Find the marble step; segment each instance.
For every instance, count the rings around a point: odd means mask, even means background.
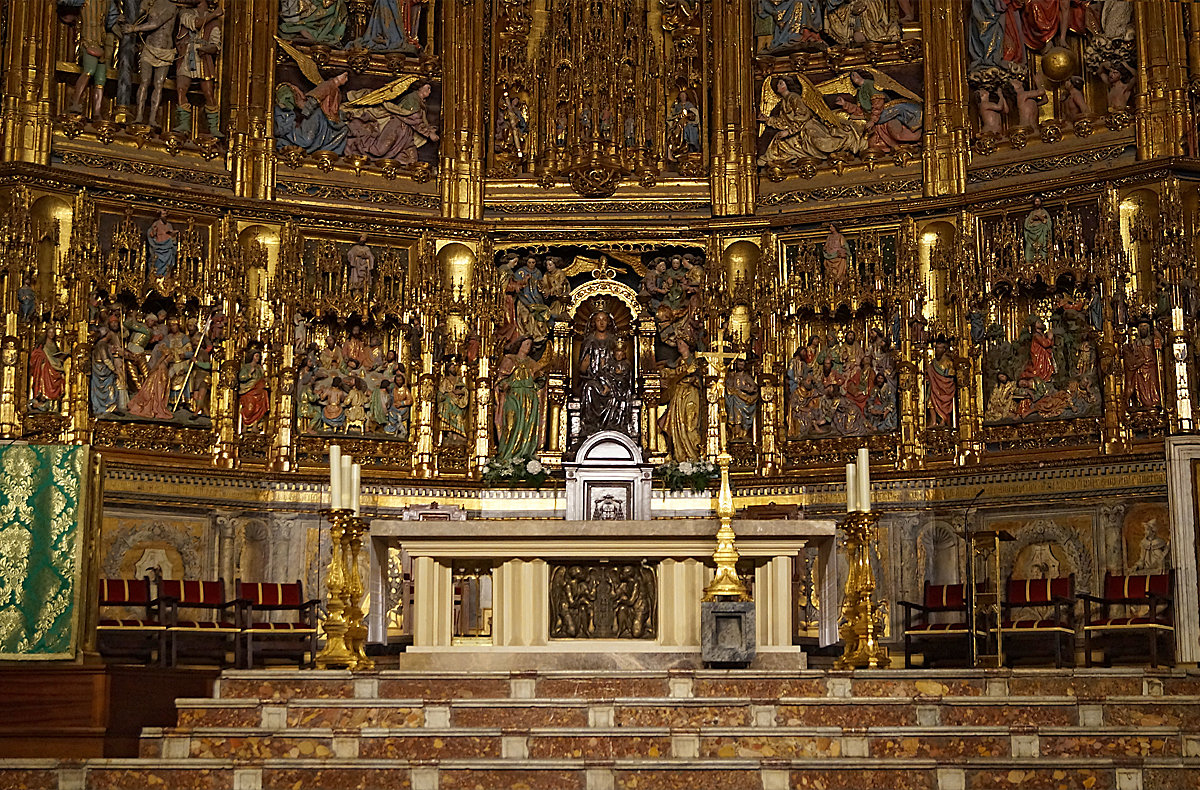
[[[834,727],[710,728],[605,728],[471,729],[364,729],[350,732],[327,729],[296,729],[200,728],[187,731],[168,729],[143,731],[142,758],[232,758],[242,760],[277,758],[455,759],[476,758],[536,759],[577,758],[590,759],[746,759],[866,757],[889,758],[932,758],[955,763],[981,758],[1076,757],[1144,758],[1177,756],[1200,757],[1200,734],[1183,734],[1177,728],[977,727],[874,727],[849,730]]]
[[[396,760],[271,759],[249,764],[227,760],[92,760],[83,765],[48,761],[8,761],[0,765],[0,786],[36,790],[142,790],[147,787],[162,790],[383,790],[513,790],[518,787],[545,790],[787,790],[791,788],[819,788],[826,790],[995,790],[999,788],[1088,788],[1092,790],[1123,790],[1194,787],[1200,761],[1178,758],[1154,758],[1116,761],[1089,757],[1028,760],[982,760],[968,766],[947,766],[931,759],[844,758],[835,760],[712,761],[700,760],[547,760],[543,761],[459,760],[414,763]]]
[[[345,729],[368,727],[497,727],[501,728],[582,727],[610,724],[623,727],[802,726],[862,727],[865,722],[875,726],[998,725],[1049,726],[1169,726],[1200,733],[1200,697],[1173,696],[1166,697],[1118,696],[1090,699],[1067,697],[946,697],[788,698],[760,700],[723,698],[511,699],[296,699],[266,702],[244,699],[182,699],[177,701],[179,727],[322,727]]]
[[[283,700],[294,698],[507,698],[719,697],[752,698],[795,697],[1036,696],[1151,696],[1200,695],[1200,673],[1196,670],[1100,669],[1067,670],[922,670],[839,673],[815,671],[725,671],[703,670],[603,672],[521,672],[445,673],[390,671],[367,674],[332,671],[259,670],[251,672],[230,671],[223,674],[218,684],[217,697]]]

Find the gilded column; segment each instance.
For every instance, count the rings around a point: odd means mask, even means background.
[[[443,216],[464,219],[478,219],[482,216],[483,198],[483,163],[485,155],[485,143],[483,129],[483,99],[488,93],[483,84],[483,15],[487,4],[482,0],[445,0],[442,49],[443,69],[442,95],[443,121],[440,152],[441,158],[440,178]]]
[[[1104,300],[1099,356],[1104,377],[1103,397],[1102,451],[1107,454],[1121,454],[1129,451],[1131,442],[1130,430],[1124,418],[1124,380],[1120,355],[1120,337],[1114,321],[1113,306],[1114,288],[1123,289],[1126,276],[1119,223],[1119,193],[1110,184],[1101,200],[1101,220],[1099,232],[1099,251],[1101,262],[1101,288],[1097,298]]]
[[[432,357],[426,352],[423,356],[425,369],[420,378],[418,389],[414,430],[416,439],[414,451],[415,473],[419,478],[430,478],[437,475],[437,467],[434,455],[432,426],[435,407],[436,388],[431,367]]]
[[[235,193],[239,197],[269,201],[274,195],[275,171],[273,117],[275,34],[277,28],[279,2],[258,2],[226,3],[226,13],[232,17],[228,25],[230,41],[225,44],[227,85],[226,95],[229,99],[229,157]]]
[[[491,390],[489,374],[489,359],[483,355],[478,362],[478,370],[475,381],[475,412],[472,475],[478,477],[489,456],[489,441],[491,425]]]
[[[99,252],[96,243],[98,233],[95,204],[87,193],[82,190],[75,197],[70,241],[64,268],[64,278],[68,291],[65,319],[64,341],[72,350],[64,367],[65,388],[60,411],[65,427],[63,441],[70,444],[88,444],[90,431],[90,415],[89,392],[92,346],[92,338],[88,320],[88,301],[92,270],[99,265]]]
[[[759,345],[757,353],[761,355],[760,374],[759,439],[759,472],[764,475],[771,475],[777,472],[781,463],[780,442],[780,405],[786,403],[781,372],[790,356],[785,343],[786,334],[779,317],[784,298],[786,280],[780,263],[776,236],[770,232],[763,232],[759,242],[760,257],[758,261],[756,282],[761,284],[756,294],[757,312],[753,321],[760,330],[756,336],[752,329],[750,347],[754,351],[755,336]]]
[[[281,228],[278,260],[271,274],[270,293],[271,307],[279,319],[272,334],[275,347],[271,372],[271,408],[268,426],[271,439],[269,454],[270,469],[286,472],[292,468],[292,456],[294,447],[293,424],[296,412],[295,403],[296,370],[295,327],[296,306],[299,294],[298,284],[292,274],[300,270],[298,259],[300,242],[294,223],[288,222]]]
[[[10,0],[4,63],[3,125],[4,162],[26,162],[45,165],[49,163],[52,124],[51,103],[53,70],[48,52],[54,52],[55,4],[44,0]]]
[[[757,179],[756,165],[755,110],[751,48],[754,40],[751,4],[741,0],[714,0],[712,18],[713,59],[712,107],[710,127],[712,212],[717,216],[745,215],[754,213]]]
[[[1181,155],[1187,129],[1191,122],[1188,110],[1186,68],[1186,40],[1183,27],[1181,4],[1172,0],[1147,0],[1134,3],[1137,27],[1138,60],[1136,111],[1137,147],[1139,159]]]
[[[914,350],[911,321],[920,311],[916,281],[919,277],[920,266],[916,223],[910,215],[905,219],[900,232],[898,261],[903,271],[911,273],[912,278],[898,294],[894,307],[901,315],[901,339],[899,351],[898,376],[900,431],[900,442],[897,460],[898,469],[908,470],[920,467],[922,463],[921,449],[918,440],[917,410],[919,402],[916,396],[917,388],[920,384],[919,376],[920,368],[913,362]]]
[[[1178,177],[1171,177],[1165,182],[1161,210],[1161,234],[1158,265],[1164,267],[1170,302],[1170,324],[1169,347],[1164,350],[1164,364],[1168,371],[1169,418],[1171,433],[1191,433],[1196,427],[1194,408],[1194,385],[1190,363],[1192,358],[1192,336],[1188,326],[1190,317],[1184,310],[1184,294],[1186,274],[1193,266],[1193,237],[1186,227]]]
[[[974,353],[969,317],[972,302],[976,297],[973,274],[977,269],[974,257],[975,241],[974,230],[976,226],[974,216],[965,210],[959,216],[955,255],[955,277],[958,294],[954,316],[957,341],[956,379],[958,451],[955,462],[960,465],[976,464],[980,462],[983,449],[979,437],[982,428],[979,396],[982,390],[982,356]]]
[[[968,119],[966,69],[963,10],[968,4],[952,0],[933,0],[920,4],[922,28],[925,41],[924,80],[926,99],[926,134],[924,164],[925,195],[930,196],[957,194],[965,191],[970,132]]]

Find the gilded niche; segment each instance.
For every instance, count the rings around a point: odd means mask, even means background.
[[[490,172],[498,176],[535,176],[544,187],[565,183],[582,196],[610,196],[624,180],[633,180],[649,188],[666,172],[694,178],[705,175],[707,94],[703,64],[706,52],[704,3],[699,0],[616,0],[599,4],[585,0],[550,0],[544,4],[523,0],[504,0],[498,4],[496,27],[496,79],[492,88]]]
[[[552,567],[550,579],[551,639],[654,639],[657,633],[657,584],[654,570],[648,566],[635,564],[607,565],[560,564]]]
[[[297,309],[292,320],[296,367],[295,405],[298,431],[303,434],[338,433],[409,441],[412,418],[414,377],[421,374],[420,358],[427,333],[418,316],[406,307],[404,295],[410,249],[374,239],[364,232],[353,238],[304,238],[297,250],[301,276],[292,295]],[[443,326],[443,336],[432,338],[435,364],[440,365],[446,352]]]
[[[91,416],[101,420],[167,422],[206,429],[212,425],[214,380],[224,353],[233,353],[227,328],[232,318],[221,299],[220,276],[210,261],[210,227],[171,214],[164,209],[154,212],[127,207],[123,214],[101,213],[98,224],[104,265],[96,274],[87,312],[92,339],[89,366]],[[35,404],[49,400],[51,373],[39,355],[30,361],[37,374],[32,394]],[[255,395],[255,422],[265,414],[265,395]],[[45,338],[42,355],[53,361],[52,337]],[[261,374],[247,388],[257,388]]]

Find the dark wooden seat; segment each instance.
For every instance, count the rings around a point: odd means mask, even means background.
[[[1050,579],[1023,579],[1009,578],[1006,587],[1006,598],[1002,603],[1003,615],[1000,628],[1005,640],[1005,651],[1008,657],[1017,657],[1019,653],[1011,649],[1009,643],[1024,645],[1052,643],[1055,666],[1061,668],[1065,656],[1074,645],[1075,619],[1074,574],[1069,576]],[[1022,610],[1035,610],[1018,617]]]
[[[237,582],[237,596],[239,604],[239,623],[242,642],[241,659],[243,668],[253,668],[256,657],[279,656],[296,659],[301,667],[312,666],[317,652],[317,608],[320,602],[315,599],[304,600],[302,581],[291,583]],[[294,618],[273,622],[266,616],[271,612],[293,612]]]
[[[950,644],[962,650],[952,650],[948,653],[969,661],[971,632],[967,619],[966,584],[931,585],[927,580],[924,585],[923,603],[919,604],[902,600],[898,604],[904,608],[905,667],[910,668],[915,645],[925,642],[935,642],[942,645]],[[925,661],[926,667],[931,663],[928,656]]]
[[[239,664],[240,644],[240,629],[237,622],[237,599],[226,600],[224,581],[174,580],[161,580],[159,590],[164,605],[167,640],[168,666],[176,666],[180,656],[210,658],[223,665],[231,646],[235,654],[235,663]],[[180,617],[180,609],[197,612],[204,616],[191,619]]]
[[[156,656],[160,664],[165,663],[167,656],[165,649],[165,627],[162,616],[161,600],[153,595],[153,588],[149,577],[138,579],[100,579],[98,605],[101,609],[97,627],[97,648],[102,656],[134,658],[149,664]],[[106,612],[102,610],[114,607],[125,608],[126,612]]]
[[[1156,667],[1158,663],[1160,638],[1165,640],[1173,665],[1174,649],[1173,572],[1163,574],[1141,575],[1114,575],[1106,572],[1101,597],[1081,593],[1079,597],[1084,601],[1084,634],[1085,662],[1088,667],[1092,665],[1093,642],[1097,642],[1104,651],[1106,665],[1111,664],[1111,657],[1118,645],[1147,645],[1151,664]],[[1114,611],[1114,607],[1123,607],[1122,611]],[[1093,614],[1093,604],[1098,606]],[[1145,654],[1137,650],[1131,652]]]

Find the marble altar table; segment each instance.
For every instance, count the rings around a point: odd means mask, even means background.
[[[413,591],[411,651],[659,652],[700,653],[700,603],[704,588],[713,575],[711,560],[718,523],[716,519],[664,519],[644,521],[490,520],[380,520],[371,522],[372,557],[371,586],[374,601],[388,587],[386,559],[388,547],[402,547],[411,559]],[[817,547],[822,645],[836,641],[836,602],[840,600],[834,544],[835,522],[831,520],[733,520],[741,558],[754,566],[758,652],[802,652],[792,644],[794,604],[792,586],[794,560],[809,546]],[[566,563],[584,567],[607,564],[645,567],[654,570],[656,625],[652,637],[636,639],[551,638],[552,603],[551,577],[555,567]],[[453,624],[453,566],[466,561],[491,566],[492,639],[455,640]],[[382,606],[371,606],[370,623],[373,637],[384,633]]]

